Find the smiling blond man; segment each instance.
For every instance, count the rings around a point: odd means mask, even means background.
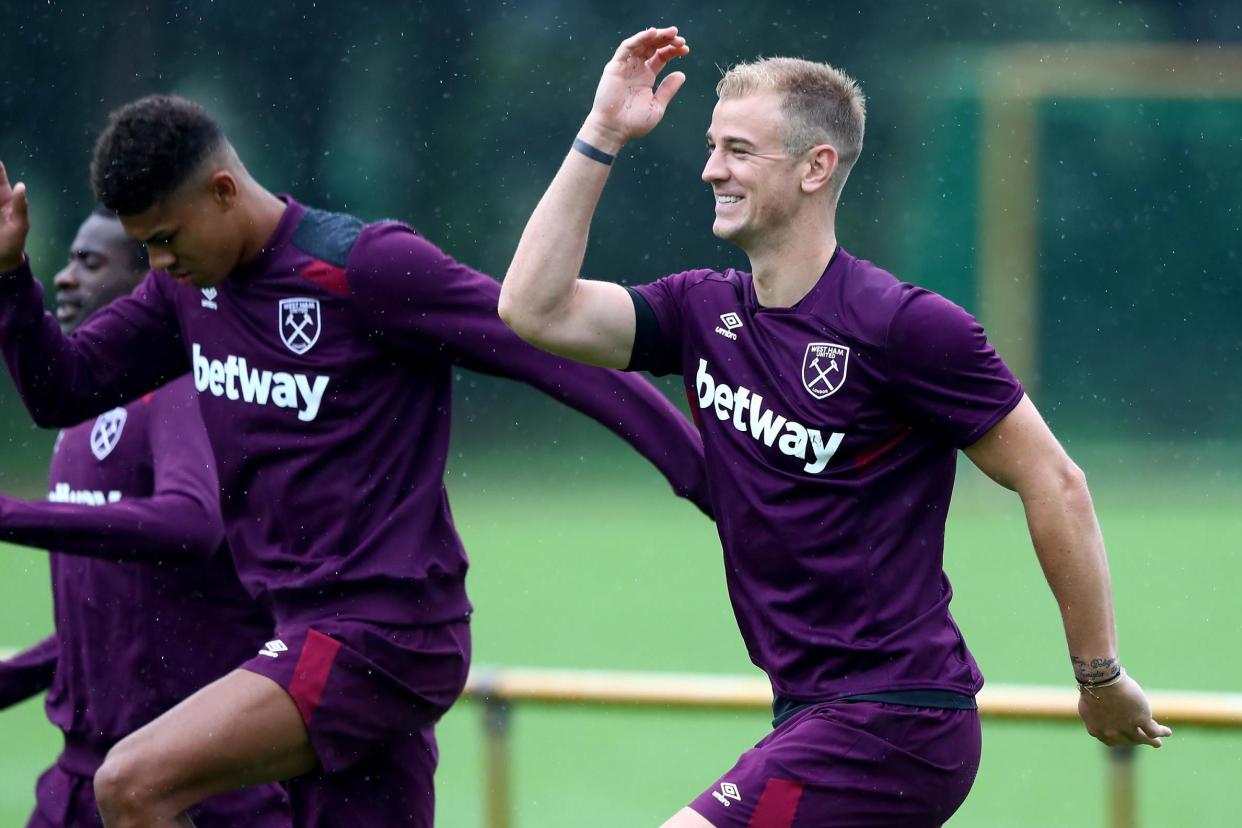
[[[1037,555],[1060,607],[1087,730],[1109,745],[1159,744],[1172,731],[1153,720],[1144,692],[1119,666],[1107,557],[1085,481],[970,314],[940,296],[901,281],[838,245],[835,218],[839,195],[862,148],[866,109],[858,83],[831,65],[777,57],[735,67],[719,82],[702,177],[715,197],[714,233],[745,251],[752,271],[691,269],[636,288],[579,279],[591,218],[615,158],[624,145],[654,129],[686,77],[678,71],[655,83],[668,62],[689,53],[685,39],[671,28],[646,30],[624,41],[604,70],[589,117],[525,230],[503,287],[499,313],[522,337],[547,350],[604,366],[682,374],[701,430],[733,608],[752,660],[770,676],[774,695],[774,729],[666,826],[940,826],[961,805],[974,782],[981,742],[975,695],[984,681],[948,610],[952,591],[943,570],[943,539],[958,450],[1022,499]]]

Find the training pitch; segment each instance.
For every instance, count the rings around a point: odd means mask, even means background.
[[[552,446],[496,449],[476,445],[455,454],[448,481],[457,523],[470,551],[476,664],[754,674],[731,618],[714,530],[691,505],[672,499],[663,481],[610,436],[591,427]],[[1242,628],[1236,585],[1242,577],[1242,515],[1242,466],[1230,447],[1128,449],[1067,445],[1088,473],[1110,551],[1124,663],[1147,688],[1237,691],[1242,685],[1242,666],[1228,656]],[[654,826],[691,799],[766,731],[764,715],[738,713],[518,707],[514,718],[512,791],[518,826]],[[1056,608],[1037,568],[1018,501],[963,465],[948,531],[947,569],[956,590],[953,611],[988,679],[997,683],[1065,685],[1071,676]],[[1105,823],[1105,750],[1075,726],[987,723],[980,779],[952,826],[1098,826]],[[1139,814],[1144,825],[1232,825],[1232,782],[1242,777],[1242,734],[1184,728],[1160,750],[1139,752]],[[37,774],[52,761],[60,744],[37,700],[0,714],[0,826],[25,824]],[[482,828],[482,728],[478,707],[463,702],[442,722],[437,825]],[[28,550],[0,547],[0,649],[32,643],[51,630],[46,558]]]

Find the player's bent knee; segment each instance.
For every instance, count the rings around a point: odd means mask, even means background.
[[[682,809],[660,827],[662,828],[714,828],[712,823],[692,809],[688,807]]]

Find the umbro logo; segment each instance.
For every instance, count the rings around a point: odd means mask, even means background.
[[[212,310],[217,310],[218,306],[215,300],[218,295],[218,290],[214,287],[201,288],[202,297],[201,306]]]
[[[738,788],[735,784],[728,782],[721,782],[719,791],[713,790],[712,795],[726,807],[730,806],[730,799],[734,801],[741,802],[741,796]]]
[[[265,648],[258,651],[259,655],[277,659],[279,653],[286,652],[288,648],[283,641],[277,639],[266,643]]]
[[[736,341],[738,337],[733,331],[743,326],[743,322],[736,312],[728,312],[721,315],[720,319],[723,325],[715,328],[716,333],[732,340]]]

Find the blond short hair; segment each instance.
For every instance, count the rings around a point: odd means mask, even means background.
[[[795,155],[821,144],[830,144],[837,150],[839,163],[830,182],[835,196],[839,194],[862,149],[865,126],[866,102],[858,83],[846,73],[830,65],[794,58],[770,57],[736,65],[727,71],[717,85],[716,91],[720,100],[769,91],[781,96],[784,121],[781,129],[786,152]]]

